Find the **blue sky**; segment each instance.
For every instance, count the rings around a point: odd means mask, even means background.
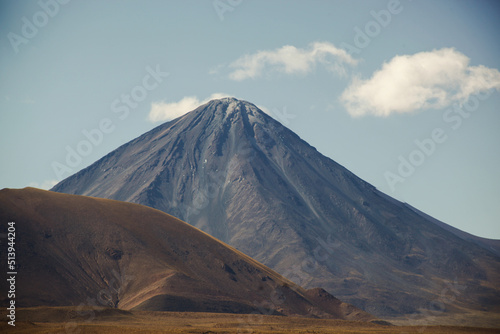
[[[45,188],[92,163],[112,150],[169,119],[188,111],[211,97],[230,95],[255,103],[326,155],[386,193],[460,229],[480,236],[500,239],[500,130],[500,42],[500,3],[496,1],[265,1],[251,0],[145,1],[40,0],[36,1],[0,1],[0,146],[1,162],[0,187],[21,188],[29,185]],[[72,149],[79,157],[66,160]]]

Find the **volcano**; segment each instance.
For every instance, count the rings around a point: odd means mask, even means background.
[[[268,266],[299,285],[311,288],[321,286],[337,297],[377,316],[388,318],[431,314],[452,319],[457,315],[472,316],[480,312],[495,316],[500,310],[500,272],[499,241],[482,239],[454,229],[381,192],[317,150],[251,103],[229,97],[211,101],[176,119],[159,126],[113,151],[90,166],[60,182],[52,191],[105,198],[142,204],[168,213],[223,241]]]

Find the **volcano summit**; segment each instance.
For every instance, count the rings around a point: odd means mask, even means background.
[[[466,317],[480,314],[493,315],[500,311],[500,271],[499,242],[479,238],[454,230],[411,207],[384,194],[337,163],[323,155],[295,134],[251,103],[231,98],[210,101],[181,117],[161,125],[115,150],[85,169],[57,184],[52,190],[59,192],[99,197],[138,203],[155,208],[175,216],[229,244],[305,287],[323,287],[337,297],[377,316],[389,318],[423,314],[432,309],[432,314],[454,319],[458,315]]]

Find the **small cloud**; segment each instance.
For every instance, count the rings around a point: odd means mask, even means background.
[[[351,116],[356,117],[363,116],[367,114],[384,117],[394,113],[409,113],[423,109],[442,109],[454,103],[465,103],[470,96],[493,88],[500,91],[500,72],[496,69],[488,68],[484,66],[470,66],[468,57],[452,48],[446,48],[429,52],[422,52],[412,55],[396,56],[374,73],[370,79],[364,80],[355,77],[350,85],[342,94],[340,99]]]
[[[211,100],[215,99],[219,99],[225,97],[229,97],[230,95],[222,93],[214,93],[207,98],[203,100],[199,100],[196,96],[187,96],[176,102],[152,102],[151,109],[148,115],[148,120],[152,122],[169,121],[179,117],[195,109],[199,106]]]
[[[40,183],[38,182],[32,182],[27,186],[32,187],[47,190],[51,189],[54,186],[60,181],[57,180],[45,180]]]
[[[235,69],[229,74],[229,78],[233,80],[239,81],[247,79],[260,77],[265,70],[281,72],[287,74],[306,74],[310,72],[315,68],[316,64],[321,64],[329,71],[334,72],[340,75],[345,75],[346,71],[345,65],[356,65],[357,61],[349,55],[347,51],[337,48],[333,44],[326,42],[314,42],[306,49],[297,48],[291,45],[287,45],[277,49],[269,51],[259,51],[253,54],[242,56],[228,66]]]
[[[215,75],[219,74],[220,70],[224,68],[226,66],[222,64],[219,65],[215,66],[211,68],[210,69],[208,73],[211,75]]]
[[[148,116],[148,120],[152,122],[169,121],[181,116],[214,99],[220,99],[226,97],[234,97],[240,99],[237,97],[222,93],[213,93],[208,98],[201,100],[194,96],[187,96],[176,102],[171,102],[167,103],[163,102],[156,102],[152,103],[151,110]],[[288,113],[286,106],[281,109],[273,108],[272,110],[261,105],[257,105],[257,107],[270,116],[279,121],[284,125],[288,125],[290,123],[290,119],[294,119],[297,115]]]

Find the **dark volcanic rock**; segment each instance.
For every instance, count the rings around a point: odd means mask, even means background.
[[[379,316],[395,316],[432,308],[436,301],[442,302],[447,312],[480,310],[497,311],[499,303],[500,257],[485,246],[498,245],[498,241],[467,240],[444,228],[428,217],[382,193],[309,145],[292,132],[248,102],[227,98],[212,101],[179,118],[158,127],[115,150],[87,168],[56,185],[54,191],[108,198],[144,204],[171,214],[226,242],[274,269],[299,284],[310,288],[321,286],[337,297]],[[444,301],[442,291],[452,291]]]

